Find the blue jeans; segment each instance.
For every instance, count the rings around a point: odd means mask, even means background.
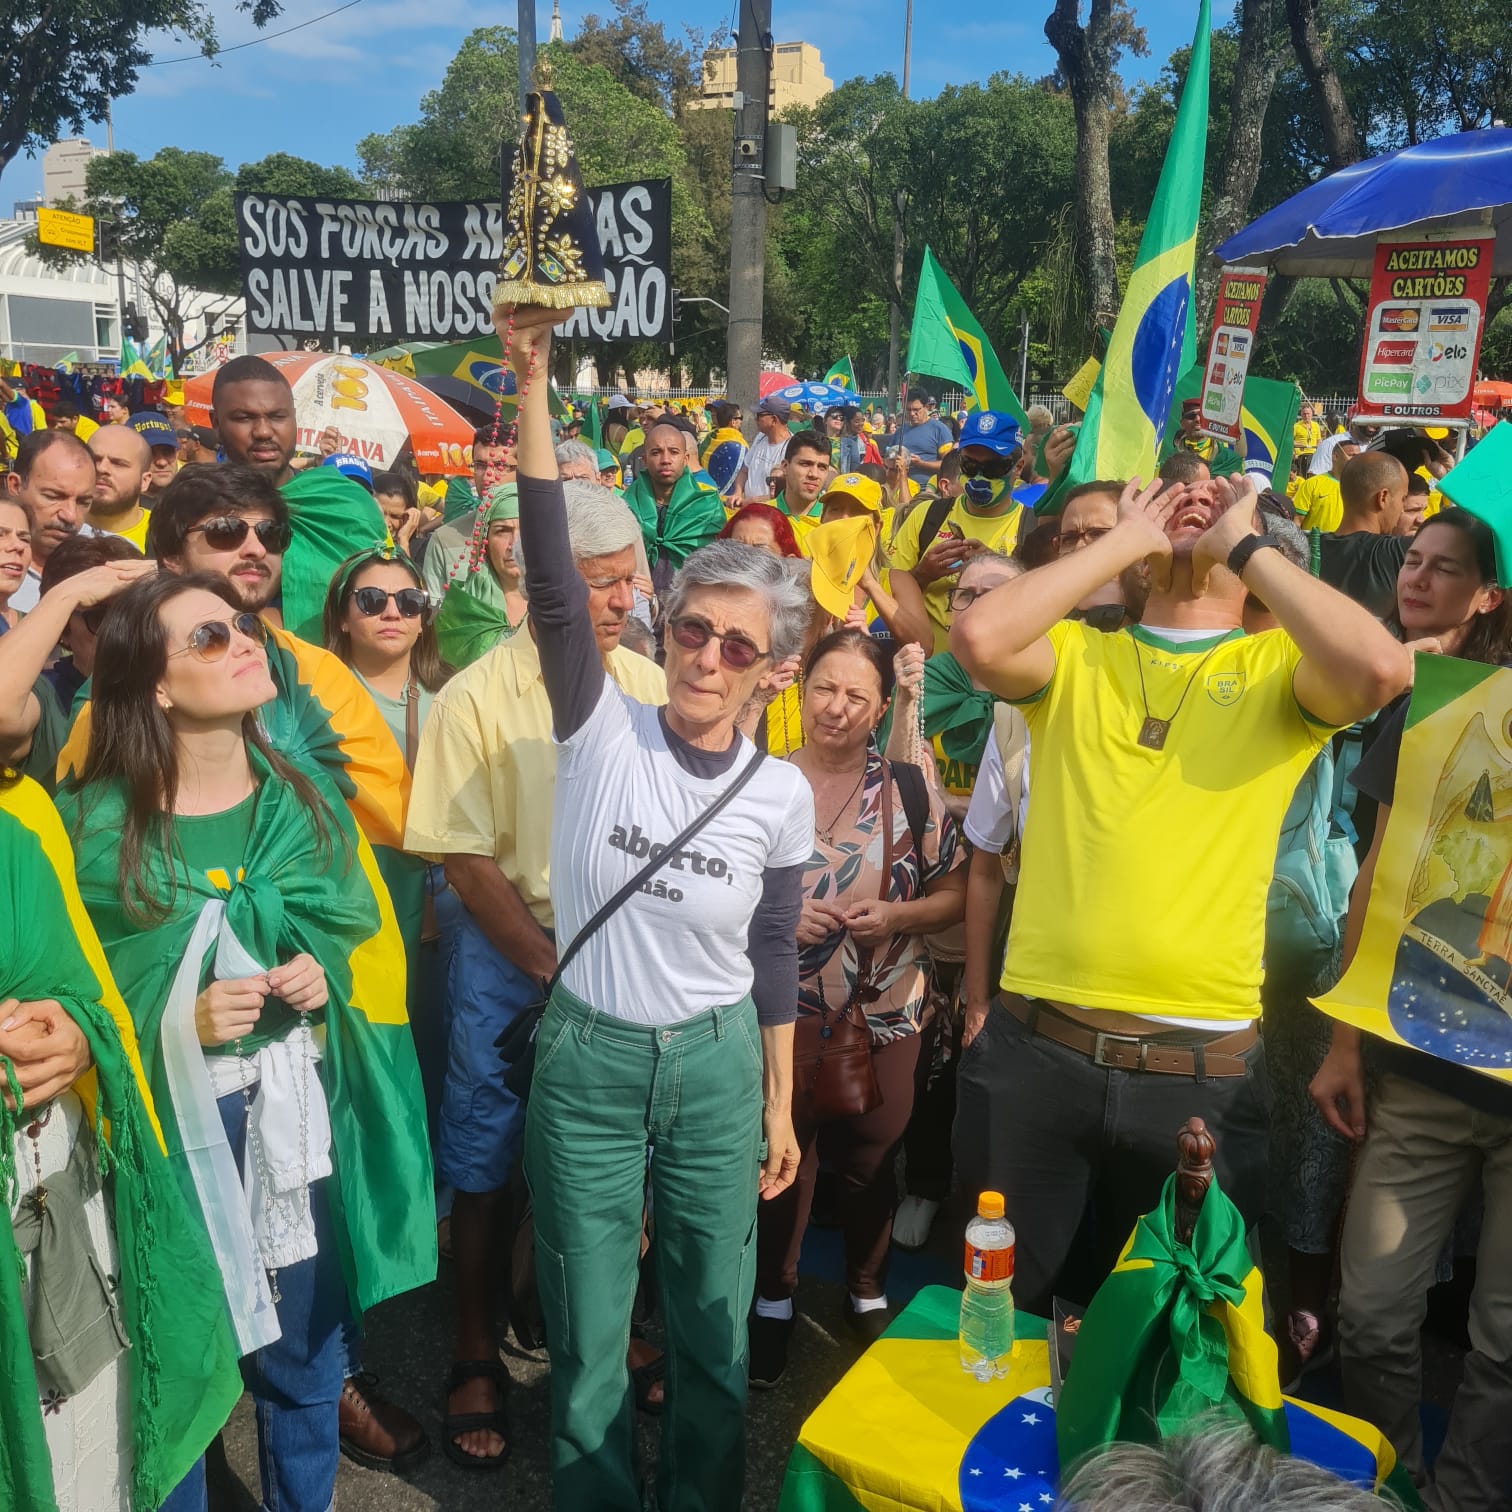
[[[521,1012],[540,998],[541,982],[521,971],[493,947],[476,921],[464,908],[460,913],[452,955],[449,988],[451,1019],[447,1067],[441,1105],[437,1172],[440,1180],[465,1193],[487,1193],[504,1189],[519,1152],[524,1124],[522,1103],[503,1083],[504,1068],[496,1040]]]
[[[202,1456],[161,1504],[158,1512],[208,1512],[208,1496],[204,1456]]]
[[[316,1257],[276,1271],[281,1338],[241,1360],[241,1373],[254,1401],[259,1447],[259,1462],[264,1512],[326,1512],[333,1504],[339,1453],[338,1407],[344,1379],[343,1322],[347,1315],[345,1287],[323,1180],[312,1184],[311,1197],[318,1244]],[[219,1098],[218,1106],[235,1160],[241,1166],[248,1117],[241,1092]]]

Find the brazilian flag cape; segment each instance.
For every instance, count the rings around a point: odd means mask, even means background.
[[[726,517],[718,492],[686,470],[675,484],[664,511],[658,511],[649,476],[643,471],[626,490],[624,496],[641,527],[649,563],[654,566],[664,553],[675,567],[681,567],[687,556],[713,539],[723,527]]]
[[[323,775],[333,783],[371,845],[390,895],[407,957],[416,964],[424,898],[426,863],[403,852],[404,822],[411,782],[403,755],[371,696],[337,656],[280,628],[268,626],[268,667],[278,695],[258,712],[270,743],[284,758],[312,775]],[[83,703],[58,763],[59,790],[66,791],[83,769],[91,724],[90,705]]]
[[[143,845],[149,894],[171,910],[166,920],[145,927],[126,913],[117,880],[118,848],[127,806],[119,782],[89,784],[60,800],[60,809],[75,838],[80,890],[135,1025],[170,1155],[184,1159],[162,1054],[163,1010],[205,903],[223,901],[226,925],[254,959],[271,966],[306,951],[321,964],[329,990],[320,1073],[329,1105],[334,1173],[330,1202],[352,1305],[360,1310],[435,1279],[437,1261],[431,1166],[418,1065],[405,1011],[403,951],[371,847],[322,777],[312,778],[328,800],[330,841],[323,848],[314,817],[299,796],[252,751],[253,767],[260,781],[248,845],[236,875],[210,878],[154,846]]]
[[[57,1000],[86,1035],[95,1065],[75,1086],[94,1125],[108,1207],[118,1246],[123,1317],[132,1346],[122,1358],[129,1403],[133,1506],[156,1508],[187,1473],[228,1417],[242,1390],[235,1346],[207,1240],[172,1171],[141,1065],[133,1026],[79,895],[65,830],[44,791],[32,781],[0,778],[0,894],[12,903],[0,919],[0,999]],[[24,1269],[7,1221],[0,1242],[0,1505],[12,1512],[56,1512],[50,1462],[19,1284]],[[15,1189],[14,1136],[29,1114],[12,1115],[0,1101],[0,1186],[9,1204]],[[0,1057],[0,1073],[10,1082],[12,1067]]]
[[[923,696],[923,733],[928,740],[939,738],[941,751],[948,759],[972,765],[980,764],[988,738],[992,735],[996,700],[991,693],[977,688],[966,671],[951,653],[943,652],[930,657],[925,664]],[[878,745],[885,749],[891,729],[892,711],[890,707],[878,729]]]
[[[323,605],[332,580],[340,566],[354,549],[383,542],[388,534],[387,526],[371,492],[333,468],[318,465],[297,473],[281,489],[288,506],[293,533],[291,543],[282,560],[282,617],[290,632],[307,640],[319,641],[323,633]]]

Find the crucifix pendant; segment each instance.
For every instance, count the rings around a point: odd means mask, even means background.
[[[1140,746],[1153,750],[1163,750],[1170,728],[1170,721],[1147,716],[1142,723],[1137,739]]]
[[[39,1185],[25,1198],[26,1205],[30,1207],[37,1218],[42,1218],[46,1212],[48,1196],[48,1192],[45,1186]]]

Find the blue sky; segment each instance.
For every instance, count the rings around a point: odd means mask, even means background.
[[[148,157],[165,144],[214,152],[234,166],[279,150],[356,167],[355,144],[365,135],[414,120],[423,94],[438,84],[463,35],[477,26],[515,20],[514,3],[482,7],[463,0],[361,0],[354,8],[288,35],[224,56],[214,65],[202,59],[146,68],[134,95],[120,103],[115,113],[116,146]],[[917,96],[1004,70],[1038,76],[1051,70],[1054,59],[1042,31],[1050,0],[958,0],[953,4],[916,4],[911,88]],[[851,77],[900,69],[905,0],[827,0],[813,6],[774,0],[774,31],[779,41],[805,40],[820,48],[827,74],[837,83]],[[1150,56],[1126,62],[1130,79],[1153,77],[1173,49],[1190,41],[1196,0],[1133,0],[1139,20],[1149,34]],[[688,24],[710,32],[732,17],[734,0],[721,10],[685,0],[651,0],[650,9],[675,34]],[[0,189],[4,209],[41,191],[40,161],[19,158],[6,171]],[[210,0],[224,47],[259,36],[230,0]],[[275,31],[322,14],[341,0],[286,0],[284,15],[266,30]],[[611,9],[603,0],[563,0],[562,15],[569,38],[584,14]],[[165,34],[153,51],[158,59],[178,58],[191,50]],[[551,0],[538,6],[538,32],[546,36]],[[87,134],[101,146],[106,139],[103,123]],[[1221,0],[1214,19],[1228,19]]]

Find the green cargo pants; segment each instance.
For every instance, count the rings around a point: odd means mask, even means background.
[[[744,1409],[747,1392],[747,1311],[752,1293],[761,1127],[762,1048],[750,998],[673,1026],[636,1026],[600,1012],[558,986],[541,1024],[525,1134],[525,1169],[534,1204],[539,1287],[551,1360],[553,1489],[558,1509],[637,1512],[643,1503],[635,1458],[634,1399],[625,1359],[638,1269],[648,1151],[654,1220],[655,1270],[668,1335],[658,1493],[660,1512],[737,1512],[744,1478]]]

